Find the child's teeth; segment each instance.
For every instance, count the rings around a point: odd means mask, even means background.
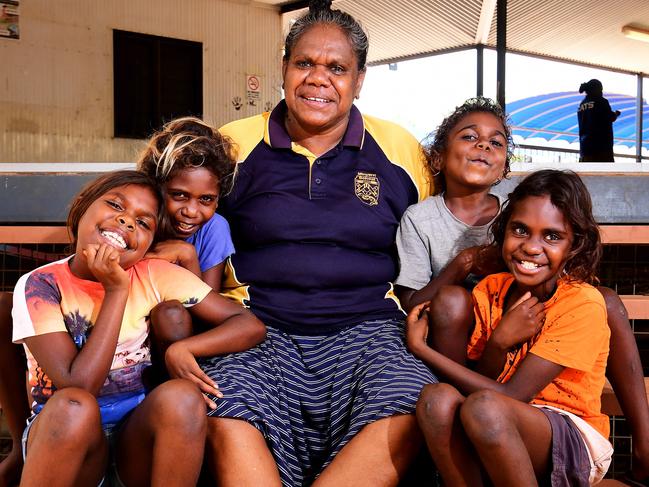
[[[107,231],[102,231],[102,235],[112,242],[116,248],[117,247],[124,249],[127,247],[126,243],[122,236],[116,233]]]
[[[538,265],[532,262],[526,261],[521,261],[521,265],[526,269],[530,269],[530,270],[534,269],[538,267]]]

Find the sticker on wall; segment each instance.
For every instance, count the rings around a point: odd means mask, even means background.
[[[241,97],[237,96],[236,96],[232,98],[232,103],[236,111],[240,110],[243,105]]]
[[[19,0],[0,0],[0,37],[16,39],[19,39]]]
[[[260,77],[256,75],[246,75],[246,96],[248,105],[256,107],[261,98],[261,88]]]

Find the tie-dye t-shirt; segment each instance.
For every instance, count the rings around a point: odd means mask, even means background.
[[[132,409],[143,397],[144,389],[141,378],[142,369],[150,364],[150,354],[148,342],[148,314],[161,301],[178,300],[188,307],[203,300],[211,288],[191,272],[162,260],[146,258],[127,270],[130,280],[130,289],[115,353],[109,373],[98,397],[104,423],[112,422],[111,408],[119,409],[118,416],[123,415],[126,402]],[[72,275],[67,258],[39,268],[21,277],[15,288],[13,311],[13,342],[22,344],[24,338],[55,332],[68,332],[79,349],[83,347],[93,329],[104,297],[104,289],[101,283],[81,279]],[[34,401],[31,409],[37,414],[56,388],[25,345],[28,364],[30,385]]]

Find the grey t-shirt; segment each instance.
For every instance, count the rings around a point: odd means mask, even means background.
[[[396,238],[400,263],[400,271],[395,284],[415,290],[419,290],[428,284],[433,277],[438,275],[461,250],[469,247],[486,244],[490,241],[489,228],[492,222],[479,226],[470,226],[455,217],[445,204],[443,195],[436,195],[408,208],[402,217]],[[497,198],[500,206],[504,203],[500,196],[492,193]]]

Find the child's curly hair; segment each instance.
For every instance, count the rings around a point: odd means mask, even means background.
[[[435,131],[428,136],[424,142],[424,151],[428,165],[433,175],[434,181],[435,195],[445,191],[446,187],[444,175],[440,171],[439,164],[443,154],[447,147],[450,132],[464,117],[472,113],[483,112],[493,114],[502,124],[507,142],[507,151],[505,165],[502,178],[506,178],[510,171],[510,164],[513,153],[513,141],[507,115],[498,103],[489,98],[483,97],[468,98],[462,105],[455,108],[452,114],[445,118]]]
[[[137,163],[138,169],[153,178],[162,186],[179,171],[189,168],[204,167],[215,175],[219,182],[219,189],[221,194],[226,194],[231,190],[235,164],[233,144],[228,137],[224,136],[200,119],[193,117],[184,117],[170,121],[151,137],[145,150],[141,153]]]
[[[541,170],[533,173],[524,178],[509,195],[503,210],[493,222],[491,229],[495,243],[502,247],[507,229],[507,225],[517,204],[529,196],[549,196],[551,203],[561,211],[566,221],[571,227],[574,235],[570,252],[564,268],[569,279],[596,285],[600,282],[596,275],[602,252],[599,229],[592,213],[592,204],[589,192],[582,180],[577,174],[571,171],[549,170]]]

